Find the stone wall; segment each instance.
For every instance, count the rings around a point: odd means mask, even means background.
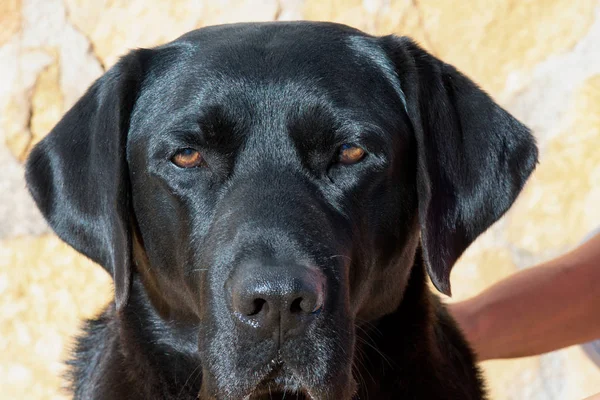
[[[459,2],[448,0],[216,0],[0,0],[0,398],[59,399],[67,397],[61,390],[62,361],[81,318],[92,316],[111,298],[111,279],[99,268],[60,242],[48,229],[25,191],[22,163],[32,145],[42,138],[94,80],[130,48],[153,46],[172,39],[189,30],[206,25],[238,21],[307,19],[341,21],[376,34],[396,33],[413,36],[429,50],[468,74],[509,110],[534,129],[541,151],[541,164],[514,208],[467,251],[453,272],[452,281],[456,300],[468,297],[509,274],[559,254],[573,247],[585,233],[600,224],[600,0],[476,0]],[[600,390],[600,374],[577,347],[537,357],[483,363],[493,399],[580,399]]]

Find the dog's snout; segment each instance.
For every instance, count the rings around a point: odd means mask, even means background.
[[[324,306],[326,292],[324,276],[318,270],[300,265],[271,265],[264,263],[253,262],[244,264],[239,266],[227,284],[232,312],[250,328],[265,336],[278,335],[283,338],[302,334],[306,328],[319,314]]]

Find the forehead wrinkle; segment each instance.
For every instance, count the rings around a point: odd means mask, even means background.
[[[264,82],[250,86],[246,86],[246,89],[238,99],[244,102],[250,109],[248,114],[251,118],[244,143],[244,149],[240,155],[239,163],[244,169],[251,168],[258,168],[260,164],[266,163],[277,165],[286,165],[299,160],[299,155],[288,130],[288,115],[290,110],[298,105],[314,104],[319,98],[303,85],[291,80],[286,82]]]
[[[367,58],[377,65],[392,86],[402,102],[405,111],[407,111],[406,97],[401,87],[401,83],[394,64],[391,61],[377,43],[375,43],[373,38],[364,36],[351,36],[347,39],[350,47],[356,52]]]

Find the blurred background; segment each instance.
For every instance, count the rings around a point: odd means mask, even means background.
[[[563,253],[578,243],[587,232],[600,224],[600,0],[335,0],[0,0],[0,399],[68,399],[61,390],[64,359],[82,318],[93,316],[112,298],[111,280],[104,271],[59,241],[49,230],[26,192],[23,176],[23,161],[33,145],[42,138],[95,79],[131,48],[159,45],[197,27],[228,22],[307,19],[342,22],[378,35],[392,33],[412,36],[433,54],[453,64],[475,80],[509,111],[533,128],[541,149],[541,164],[512,210],[469,249],[452,272],[454,300],[464,299],[512,273]],[[580,399],[600,391],[600,373],[577,346],[538,357],[504,361],[491,361],[483,364],[492,399]]]

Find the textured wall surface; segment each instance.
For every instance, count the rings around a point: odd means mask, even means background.
[[[189,30],[206,25],[238,21],[309,19],[343,22],[376,34],[398,33],[413,36],[430,51],[461,69],[534,130],[541,149],[541,164],[513,209],[466,252],[453,272],[452,281],[456,300],[466,298],[509,274],[562,253],[576,244],[586,232],[600,224],[600,0],[472,0],[460,2],[448,0],[210,0],[0,0],[0,399],[60,399],[68,397],[60,390],[64,359],[81,318],[94,315],[111,297],[111,280],[104,271],[63,244],[50,232],[25,191],[22,163],[32,145],[44,136],[94,79],[130,48],[153,46],[172,39]],[[600,373],[576,347],[537,357],[483,363],[493,399],[580,399],[600,391]]]

